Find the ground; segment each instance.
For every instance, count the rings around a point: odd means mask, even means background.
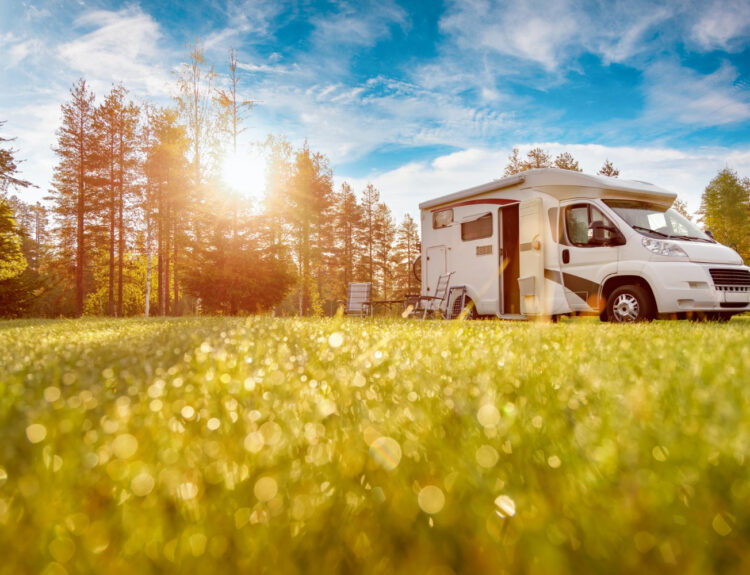
[[[746,412],[750,393],[750,320],[737,317],[727,324],[672,322],[620,326],[579,319],[555,324],[349,319],[280,319],[257,317],[0,322],[0,573],[368,573],[741,573],[750,571],[750,426]]]

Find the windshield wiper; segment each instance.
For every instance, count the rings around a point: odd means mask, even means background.
[[[669,237],[677,239],[691,241],[700,241],[710,243],[715,243],[715,242],[709,239],[692,236],[684,235],[674,235]]]
[[[634,230],[641,231],[642,231],[650,233],[655,234],[661,237],[668,238],[675,237],[664,233],[637,225],[633,225],[631,226]]]

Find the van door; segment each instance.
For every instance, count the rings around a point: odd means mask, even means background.
[[[563,228],[560,241],[560,265],[565,294],[569,305],[574,311],[599,311],[601,303],[599,297],[602,285],[606,278],[616,273],[619,256],[619,244],[622,237],[619,232],[610,231],[606,232],[606,243],[595,240],[591,224],[599,220],[609,227],[617,229],[610,219],[604,215],[598,206],[588,201],[574,201],[563,202],[561,207],[562,213],[561,221]]]
[[[433,246],[427,247],[426,253],[425,270],[425,277],[426,283],[423,287],[426,295],[433,295],[440,275],[446,273],[447,269],[447,253],[446,246],[442,245],[440,246]]]
[[[539,315],[544,313],[544,259],[542,203],[542,198],[534,198],[520,203],[519,208],[519,276],[520,301],[521,313],[525,315]]]
[[[518,279],[520,275],[519,270],[519,203],[501,207],[498,211],[499,272],[499,312],[501,316],[519,316],[521,312],[520,303],[520,295]]]

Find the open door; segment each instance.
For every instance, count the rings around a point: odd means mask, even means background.
[[[521,313],[525,315],[541,315],[544,311],[544,266],[543,233],[543,207],[542,198],[535,198],[520,202],[519,209],[519,276],[518,281],[520,292],[520,299]]]

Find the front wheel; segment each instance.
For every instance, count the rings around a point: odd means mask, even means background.
[[[651,321],[654,316],[654,312],[652,302],[650,296],[646,290],[640,286],[636,285],[626,285],[615,289],[610,295],[607,301],[606,314],[608,321],[615,323],[631,323],[636,322]]]

